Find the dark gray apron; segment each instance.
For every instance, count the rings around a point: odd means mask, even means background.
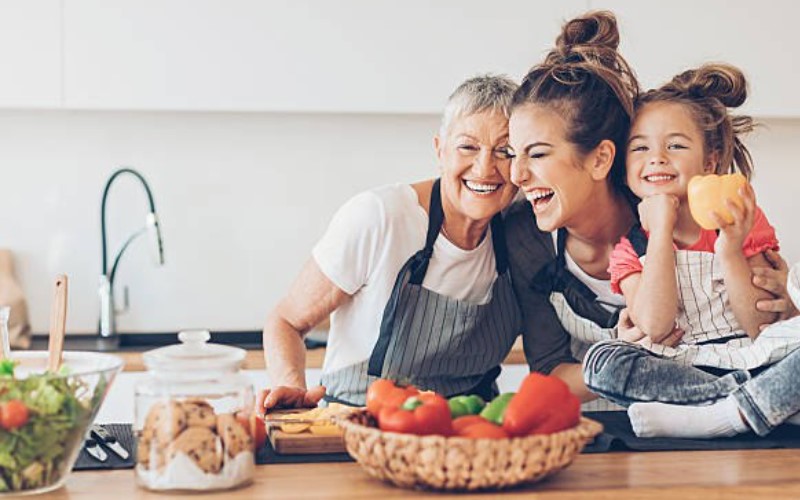
[[[443,296],[421,287],[444,219],[441,202],[440,181],[436,179],[431,195],[426,245],[406,262],[399,273],[383,315],[379,336],[369,359],[323,375],[321,382],[327,389],[326,401],[364,406],[368,384],[379,378],[386,378],[436,392],[448,397],[460,394],[478,394],[488,400],[499,393],[495,381],[500,372],[500,363],[505,359],[521,329],[521,317],[513,291],[508,268],[502,217],[499,213],[491,220],[492,238],[498,276],[492,287],[491,299],[485,304],[476,304]],[[470,286],[470,276],[453,276],[466,286]]]

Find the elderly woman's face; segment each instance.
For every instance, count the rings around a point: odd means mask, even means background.
[[[508,121],[504,114],[489,111],[456,118],[450,125],[444,137],[435,137],[435,145],[440,165],[442,177],[441,181],[443,201],[451,205],[471,220],[483,220],[491,217],[498,213],[510,203],[516,192],[516,188],[510,181],[510,158],[508,150]]]
[[[573,219],[582,217],[585,213],[595,184],[589,171],[585,169],[575,146],[567,140],[565,119],[551,108],[528,104],[514,110],[510,119],[510,141],[514,156],[512,171],[512,181],[521,189],[533,208],[538,226],[542,231],[552,231],[570,224]]]

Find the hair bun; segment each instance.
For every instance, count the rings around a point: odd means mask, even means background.
[[[703,98],[715,98],[728,108],[735,108],[741,106],[747,98],[747,83],[742,71],[733,66],[722,63],[713,63],[704,65],[694,70],[689,70],[675,77],[673,81],[679,88],[693,96]]]
[[[601,47],[613,50],[618,48],[620,40],[616,17],[610,11],[595,11],[573,19],[566,23],[556,41],[556,50],[563,55],[566,59],[574,47],[583,46],[590,46]]]

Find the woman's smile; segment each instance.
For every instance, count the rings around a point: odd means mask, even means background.
[[[484,197],[490,196],[498,192],[504,183],[491,182],[487,181],[475,180],[462,179],[462,182],[469,191],[479,196]]]
[[[535,213],[539,214],[545,211],[551,204],[555,197],[555,193],[552,189],[544,188],[532,188],[525,191],[525,197],[531,204]]]

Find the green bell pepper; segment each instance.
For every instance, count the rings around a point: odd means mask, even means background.
[[[480,396],[474,395],[454,396],[447,401],[451,411],[451,415],[453,419],[467,415],[477,415],[485,407],[486,403]]]
[[[485,406],[480,413],[480,416],[498,425],[502,425],[505,412],[508,405],[515,393],[510,392],[508,393],[504,393],[498,396]]]

